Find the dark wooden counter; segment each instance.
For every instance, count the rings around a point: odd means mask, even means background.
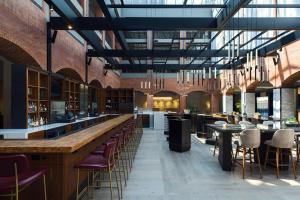
[[[49,168],[47,175],[47,184],[48,200],[64,200],[75,199],[76,185],[76,171],[73,166],[91,153],[97,146],[108,140],[113,133],[121,128],[123,123],[132,118],[132,113],[127,115],[123,115],[94,126],[84,129],[72,134],[57,139],[39,140],[0,140],[0,153],[23,153],[27,155],[30,161],[32,168],[38,168],[42,166],[45,166]],[[22,199],[41,199],[43,190],[41,182],[36,182],[22,192]],[[86,185],[86,173],[82,171],[81,186]]]

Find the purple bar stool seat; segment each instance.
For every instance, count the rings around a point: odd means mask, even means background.
[[[101,170],[99,171],[104,170],[108,172],[109,173],[109,177],[111,196],[111,200],[113,200],[112,189],[112,173],[114,170],[117,186],[118,196],[120,200],[119,188],[118,179],[115,168],[115,161],[114,157],[116,146],[116,139],[112,139],[107,142],[106,143],[106,147],[103,155],[97,154],[91,154],[89,155],[80,162],[73,167],[77,169],[77,186],[76,199],[79,199],[81,195],[80,195],[79,191],[80,177],[80,170],[89,171],[93,172],[94,171]],[[89,195],[89,187],[90,189],[89,180],[89,173],[88,176],[88,186],[87,184],[88,193]]]
[[[46,185],[46,180],[45,175],[47,171],[46,168],[35,170],[30,169],[28,158],[24,155],[20,154],[21,155],[10,155],[0,156],[0,196],[15,196],[16,200],[20,199],[19,198],[19,194],[23,189],[36,181],[43,176],[44,192],[44,199],[47,200]]]

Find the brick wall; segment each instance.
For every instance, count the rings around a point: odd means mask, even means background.
[[[34,59],[37,64],[42,69],[46,70],[46,28],[47,16],[46,12],[48,12],[47,5],[44,1],[42,9],[33,4],[31,0],[0,0],[0,17],[1,21],[0,26],[0,38],[4,41],[9,41],[23,50]],[[57,37],[52,49],[52,71],[56,72],[61,69],[65,68],[69,68],[74,70],[81,76],[82,80],[85,80],[85,58],[86,46],[81,44],[66,31],[58,31]],[[93,59],[93,63],[89,66],[88,77],[90,83],[94,79],[99,80],[104,87],[109,85],[112,87],[119,87],[120,83],[119,76],[109,70],[106,76],[103,75],[103,63],[98,59]],[[0,48],[0,54],[4,55],[7,54],[13,54],[6,48]],[[13,56],[9,59],[16,60]]]

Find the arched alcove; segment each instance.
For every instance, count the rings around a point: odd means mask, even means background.
[[[210,113],[211,109],[211,95],[205,92],[201,91],[194,91],[192,92],[191,92],[187,95],[186,108],[190,110],[192,112],[194,112],[206,114]]]
[[[55,73],[63,75],[64,77],[68,78],[81,82],[83,82],[83,80],[79,73],[74,70],[75,69],[67,68],[63,68],[59,70]]]
[[[180,108],[180,98],[179,94],[176,93],[171,91],[162,91],[155,93],[153,96],[153,110],[156,111],[166,111],[179,112]]]
[[[135,98],[135,106],[142,109],[146,109],[147,107],[147,95],[144,93],[140,91],[136,91],[134,92]]]

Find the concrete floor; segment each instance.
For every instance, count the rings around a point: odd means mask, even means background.
[[[264,172],[262,181],[259,177],[256,169],[252,176],[250,176],[250,171],[248,167],[246,173],[247,178],[244,181],[241,176],[241,166],[236,167],[235,171],[230,172],[226,172],[221,169],[216,156],[212,157],[213,146],[203,144],[193,136],[192,141],[192,146],[191,151],[184,153],[178,153],[169,151],[165,136],[162,131],[155,131],[151,129],[145,129],[143,137],[129,179],[128,184],[124,190],[124,200],[198,200],[202,199],[217,200],[233,200],[237,199],[250,200],[266,200],[270,199],[283,200],[296,200],[300,199],[300,179],[294,180],[291,171],[281,172],[281,179],[276,179],[273,169],[269,169]],[[110,194],[108,189],[95,190],[94,199],[110,199]],[[299,170],[298,175],[300,176]]]

